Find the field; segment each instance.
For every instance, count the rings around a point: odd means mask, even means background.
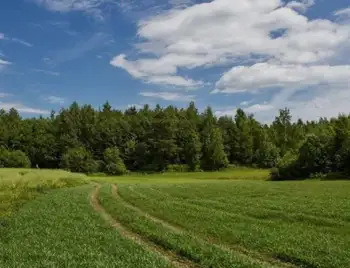
[[[16,206],[6,218],[0,215],[0,267],[207,267],[298,267],[315,268],[350,267],[350,203],[349,199],[350,183],[345,181],[266,182],[268,171],[240,169],[214,173],[170,174],[145,176],[133,175],[122,177],[87,177],[66,172],[12,170],[0,171],[7,179],[0,179],[0,192],[15,193],[35,192],[26,203],[23,198],[13,199]],[[29,182],[47,187],[34,187]],[[73,183],[58,184],[59,181],[69,181]],[[65,188],[46,191],[51,188]]]

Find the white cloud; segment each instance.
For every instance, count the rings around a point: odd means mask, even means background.
[[[215,93],[233,93],[242,92],[258,94],[266,93],[263,99],[271,99],[265,103],[255,103],[254,94],[251,102],[241,103],[242,106],[247,106],[247,111],[271,118],[278,109],[287,106],[295,110],[301,117],[333,115],[343,109],[346,113],[349,110],[345,104],[332,108],[327,99],[331,99],[336,103],[343,103],[350,89],[350,59],[346,56],[350,49],[350,20],[338,20],[350,14],[350,7],[335,12],[336,20],[324,19],[309,19],[305,12],[316,2],[311,0],[286,1],[278,0],[214,0],[199,4],[189,4],[180,9],[176,8],[162,12],[139,21],[137,35],[139,41],[135,46],[138,53],[132,53],[133,58],[122,54],[113,58],[110,63],[114,66],[125,70],[133,77],[148,83],[164,85],[175,85],[181,87],[199,87],[207,84],[187,75],[189,70],[211,68],[212,73],[216,72],[215,67],[226,68],[216,83]],[[211,79],[204,76],[200,80]],[[298,99],[296,95],[305,96]],[[333,93],[330,97],[328,91]],[[225,113],[224,110],[217,113]]]
[[[5,98],[9,96],[10,96],[10,94],[2,92],[0,92],[0,98]]]
[[[336,16],[350,16],[350,7],[347,8],[335,11],[334,14]]]
[[[144,41],[135,45],[140,53],[138,59],[131,61],[127,60],[124,54],[117,56],[110,62],[113,66],[125,69],[134,77],[156,84],[161,80],[161,84],[168,83],[162,79],[152,79],[153,76],[165,75],[178,77],[179,71],[189,69],[241,62],[246,60],[253,61],[257,56],[272,62],[287,64],[311,64],[322,63],[336,55],[336,48],[350,41],[350,26],[337,24],[328,20],[311,20],[291,8],[297,4],[307,7],[312,5],[314,1],[289,2],[286,7],[281,0],[268,0],[264,1],[252,0],[216,0],[211,2],[194,5],[184,9],[174,9],[146,19],[139,22],[138,35]],[[147,57],[141,54],[147,52]]]
[[[252,103],[254,101],[250,100],[248,101],[242,101],[240,104],[240,106],[246,106]]]
[[[35,108],[29,107],[21,103],[9,103],[1,102],[0,100],[0,109],[9,110],[12,108],[15,108],[18,112],[22,113],[31,114],[38,114],[45,115],[50,113],[49,111]]]
[[[180,93],[174,92],[141,92],[140,95],[146,97],[161,99],[169,101],[181,101],[186,102],[194,100],[195,96],[193,95],[185,95]]]
[[[63,105],[65,102],[65,98],[60,97],[56,96],[50,96],[44,99],[51,104],[58,104]]]
[[[6,67],[7,66],[13,63],[3,60],[0,58],[0,72],[3,71]]]
[[[216,92],[220,92],[231,93],[249,91],[255,91],[268,88],[294,88],[292,89],[304,88],[310,86],[316,86],[324,84],[341,84],[345,86],[350,86],[350,65],[331,66],[327,65],[303,66],[305,65],[278,65],[266,63],[259,63],[252,66],[242,66],[234,67],[225,73],[216,84]]]
[[[303,0],[299,1],[294,1],[288,2],[286,6],[290,8],[292,8],[302,12],[306,12],[308,8],[309,8],[316,3],[315,2],[314,0]]]
[[[34,45],[30,43],[20,39],[16,38],[11,38],[10,40],[13,42],[21,44],[28,47],[33,47]]]
[[[10,62],[0,59],[0,65],[7,65],[12,64]]]
[[[43,73],[43,74],[55,76],[59,76],[61,74],[58,72],[52,71],[40,69],[30,69],[34,72]]]
[[[6,36],[5,34],[0,32],[0,40],[4,40],[9,41],[16,43],[18,43],[25,46],[29,47],[33,47],[34,45],[21,39],[13,37]]]
[[[137,61],[129,61],[125,59],[125,54],[120,55],[115,57],[109,63],[115,67],[119,67],[124,69],[128,72],[135,78],[141,79],[149,83],[171,85],[175,86],[188,87],[197,87],[203,83],[201,82],[175,75],[173,75],[176,71],[176,67],[170,62],[165,59],[162,61],[154,59],[148,59]]]
[[[93,16],[98,19],[103,19],[103,11],[104,5],[109,4],[114,2],[111,0],[30,0],[33,2],[41,6],[42,6],[51,11],[60,12],[65,13],[75,11],[79,11],[84,12]]]

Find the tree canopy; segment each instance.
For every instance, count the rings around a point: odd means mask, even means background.
[[[254,166],[264,168],[278,167],[278,178],[310,177],[314,174],[334,172],[349,173],[350,145],[350,116],[340,115],[336,118],[328,119],[322,118],[317,121],[292,120],[292,115],[288,109],[282,109],[270,125],[259,123],[253,116],[238,108],[234,117],[225,116],[217,118],[210,107],[200,113],[192,101],[187,108],[178,108],[173,106],[163,107],[157,105],[153,110],[147,105],[140,109],[132,107],[124,111],[113,109],[107,101],[100,109],[95,109],[90,105],[79,105],[75,103],[46,118],[22,118],[14,108],[8,111],[0,110],[0,166],[30,166],[44,168],[65,168],[73,171],[86,172],[106,172],[112,174],[123,174],[128,170],[132,171],[159,172],[164,171],[177,165],[186,166],[186,170],[218,170],[226,167],[230,164]]]

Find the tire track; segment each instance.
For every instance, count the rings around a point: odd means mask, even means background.
[[[279,259],[275,259],[275,258],[263,255],[257,252],[252,251],[240,246],[236,245],[235,246],[231,245],[224,245],[220,244],[213,238],[202,238],[196,236],[195,239],[202,243],[210,243],[220,249],[237,255],[238,254],[254,259],[266,265],[270,265],[270,267],[293,268],[299,267],[292,263],[288,262],[284,262]],[[139,208],[130,203],[118,194],[118,188],[114,183],[112,186],[112,194],[114,198],[118,201],[122,202],[124,206],[128,208],[133,210],[146,218],[152,221],[160,224],[166,228],[176,233],[180,234],[189,233],[185,229],[168,222],[167,221],[149,214],[145,212]]]
[[[123,237],[133,241],[139,245],[154,253],[163,258],[177,268],[194,268],[198,266],[190,261],[179,256],[170,251],[166,250],[159,246],[145,239],[137,233],[132,232],[127,229],[118,221],[108,213],[100,203],[98,199],[99,194],[101,186],[97,184],[94,190],[90,196],[90,201],[92,206],[95,210],[97,212],[101,215],[101,217],[120,233]]]

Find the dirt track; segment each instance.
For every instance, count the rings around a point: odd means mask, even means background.
[[[94,190],[91,194],[90,198],[91,204],[96,211],[114,228],[124,237],[128,239],[133,241],[141,246],[165,259],[175,267],[180,268],[187,268],[198,267],[197,265],[189,261],[184,259],[170,251],[164,249],[143,238],[143,237],[126,229],[123,225],[114,218],[103,208],[98,199],[98,197],[101,186],[97,185]]]

